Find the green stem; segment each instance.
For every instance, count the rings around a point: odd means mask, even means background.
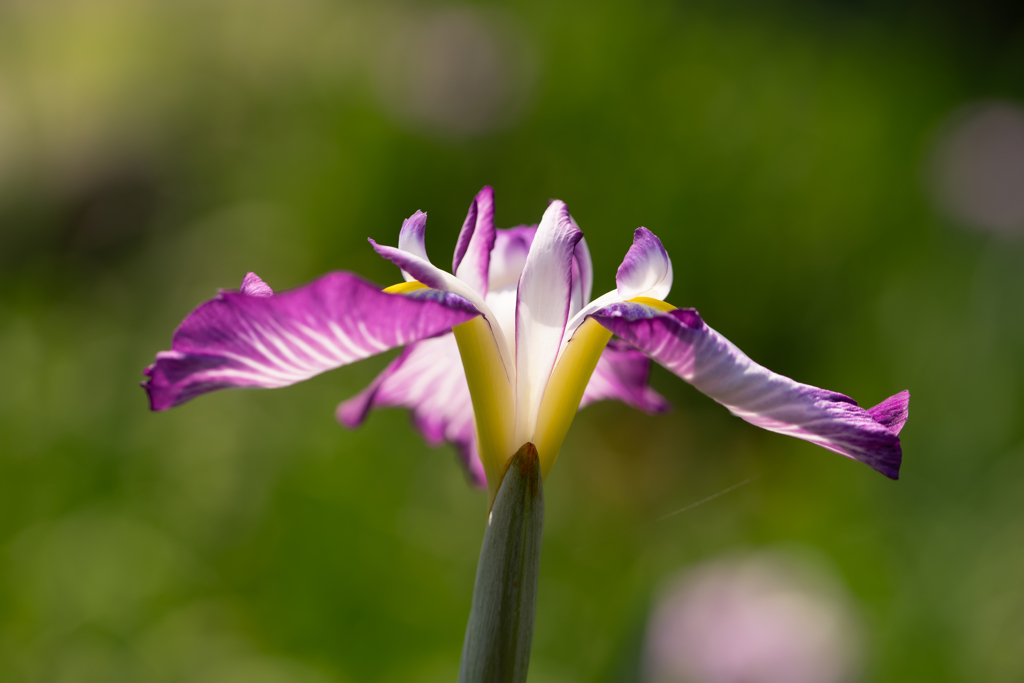
[[[509,465],[494,502],[483,541],[476,577],[472,606],[464,642],[459,679],[459,683],[521,683],[526,680],[532,639],[544,512],[542,482],[537,450],[532,443],[526,443],[515,455]]]

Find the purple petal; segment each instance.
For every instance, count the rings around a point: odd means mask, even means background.
[[[633,243],[618,269],[616,277],[617,291],[624,300],[643,295],[663,300],[671,289],[673,273],[670,259],[659,238],[646,228],[641,227],[636,229]]]
[[[274,295],[273,290],[260,278],[253,272],[248,272],[241,284],[240,293],[248,296],[265,297]]]
[[[482,296],[486,296],[488,289],[488,276],[491,253],[495,243],[493,189],[486,185],[474,198],[458,240],[454,257],[452,272]]]
[[[621,340],[612,339],[604,350],[585,390],[579,408],[601,400],[617,400],[635,408],[651,414],[665,413],[671,409],[671,404],[648,384],[651,362],[647,355]]]
[[[889,398],[868,410],[874,420],[887,427],[892,434],[898,435],[908,419],[910,391],[904,391]]]
[[[171,350],[158,353],[155,362],[144,371],[149,378],[143,382],[154,411],[171,408],[206,392],[233,387],[279,387],[293,384],[321,373],[439,333],[478,315],[478,311],[460,296],[426,289],[409,295],[388,295],[372,284],[350,273],[333,271],[304,286],[272,296],[262,297],[224,291],[191,312],[174,333]]]
[[[569,316],[572,280],[572,265],[575,248],[583,233],[572,224],[565,204],[556,200],[549,205],[538,228],[519,282],[516,306],[515,345],[517,408],[517,439],[524,442],[532,437],[542,394],[557,357]]]
[[[359,427],[372,409],[387,407],[403,407],[411,410],[414,423],[429,445],[437,446],[447,441],[455,445],[471,482],[481,488],[486,488],[486,477],[477,453],[471,399],[458,348],[453,335],[449,333],[410,345],[361,393],[339,405],[336,415],[339,421],[348,428]]]
[[[707,326],[694,309],[677,309],[665,314],[642,304],[619,303],[605,307],[592,316],[601,324],[748,422],[769,430],[807,440],[866,464],[892,479],[897,479],[902,456],[898,433],[906,419],[909,392],[898,394],[869,410],[858,407],[854,400],[844,395],[796,382],[756,364],[725,338]]]

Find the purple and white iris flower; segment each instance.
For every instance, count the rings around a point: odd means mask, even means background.
[[[451,274],[430,263],[425,247],[426,214],[417,212],[403,223],[396,248],[371,243],[376,251],[401,269],[405,282],[383,290],[353,274],[333,271],[300,288],[278,293],[250,272],[237,292],[222,292],[190,313],[173,335],[171,351],[159,352],[143,383],[153,410],[166,410],[212,390],[236,387],[282,387],[400,346],[406,348],[363,392],[338,406],[337,417],[347,427],[357,427],[374,407],[409,407],[416,426],[431,445],[449,441],[457,447],[471,479],[495,496],[510,458],[527,442],[535,445],[543,475],[550,471],[577,409],[597,400],[614,399],[654,414],[668,410],[668,402],[647,385],[651,358],[753,425],[809,441],[865,464],[895,480],[901,463],[900,431],[908,416],[909,393],[904,391],[867,410],[845,395],[801,384],[758,365],[706,324],[696,310],[665,304],[673,279],[672,263],[660,240],[647,228],[638,228],[616,276],[616,289],[591,300],[593,273],[587,243],[564,203],[552,201],[537,227],[494,228],[492,188],[486,187],[474,198],[457,243]]]

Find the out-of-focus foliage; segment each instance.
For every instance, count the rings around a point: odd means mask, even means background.
[[[899,483],[809,444],[757,431],[659,369],[653,383],[678,406],[669,417],[649,417],[605,403],[582,412],[545,487],[548,510],[531,681],[634,681],[650,595],[685,564],[747,547],[807,545],[833,564],[859,606],[866,632],[864,681],[1007,682],[1024,679],[1024,257],[1020,236],[964,230],[934,207],[926,187],[931,150],[949,114],[971,101],[1024,99],[1024,47],[1018,15],[954,4],[615,2],[514,2],[500,6],[304,1],[21,0],[0,4],[0,680],[21,682],[178,681],[442,681],[455,679],[485,516],[486,496],[466,487],[450,449],[430,450],[396,410],[375,414],[360,432],[345,432],[332,419],[334,403],[357,392],[387,360],[382,357],[278,391],[222,392],[161,415],[147,412],[139,374],[191,307],[254,270],[278,290],[296,286],[329,269],[351,269],[389,285],[399,273],[369,250],[367,235],[394,244],[402,217],[428,210],[433,259],[445,264],[471,196],[485,183],[496,186],[498,225],[536,222],[550,196],[567,200],[596,260],[596,292],[606,290],[638,224],[656,231],[675,260],[674,304],[693,307],[756,360],[796,379],[849,394],[868,406],[906,387],[913,395]],[[658,521],[666,514],[753,476],[753,482],[688,512]]]

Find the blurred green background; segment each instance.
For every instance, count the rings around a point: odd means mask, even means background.
[[[188,681],[455,681],[485,515],[486,495],[467,487],[450,448],[429,449],[398,410],[377,412],[360,431],[346,432],[331,417],[336,403],[360,390],[391,356],[376,358],[283,390],[214,393],[168,413],[151,414],[137,381],[190,308],[253,270],[279,291],[333,269],[355,270],[383,285],[399,280],[395,268],[374,255],[365,237],[394,244],[402,220],[418,208],[430,212],[428,250],[445,265],[474,192],[492,183],[499,227],[538,221],[550,196],[565,199],[587,237],[596,267],[595,293],[605,292],[638,224],[660,235],[675,263],[674,304],[692,307],[757,361],[799,380],[845,393],[869,406],[904,388],[913,395],[899,482],[820,448],[754,429],[658,367],[652,381],[677,407],[669,416],[649,417],[613,403],[582,411],[546,485],[547,520],[531,681],[637,681],[638,652],[651,597],[665,579],[693,562],[742,549],[799,546],[827,559],[856,601],[867,638],[864,682],[1024,681],[1024,242],[1016,224],[995,228],[945,209],[932,180],[936,147],[965,104],[1024,99],[1022,12],[987,2],[522,2],[462,5],[263,0],[14,0],[0,4],[0,679],[13,682]],[[681,515],[658,518],[751,477],[752,482]]]

